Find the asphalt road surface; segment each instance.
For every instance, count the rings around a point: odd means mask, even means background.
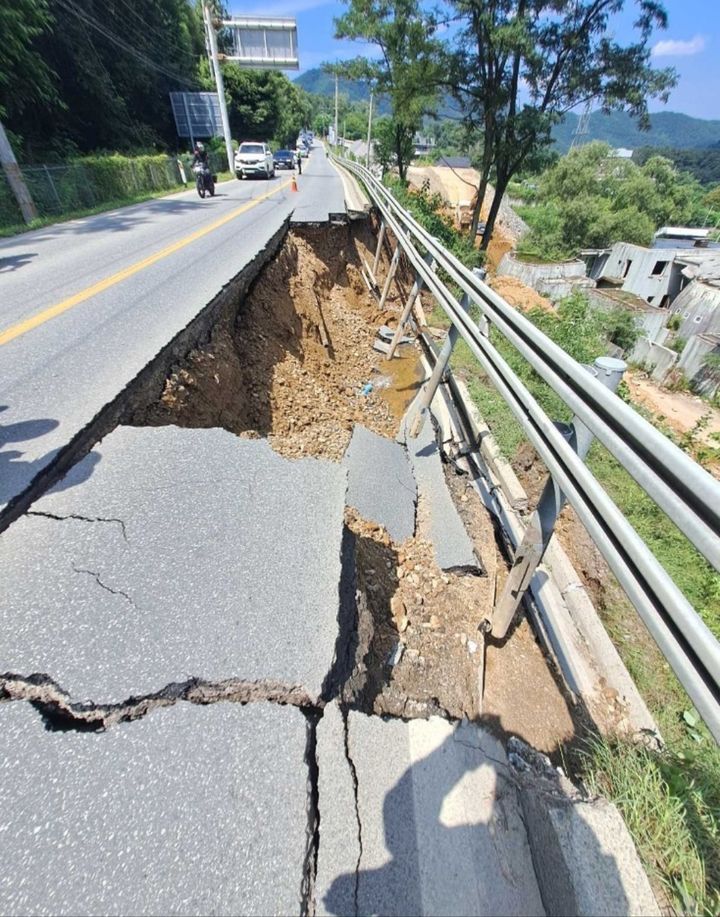
[[[23,234],[0,244],[0,509],[26,489],[33,479],[153,358],[262,249],[292,211],[295,222],[328,220],[328,215],[344,210],[343,184],[319,147],[305,163],[297,194],[291,191],[291,174],[282,171],[272,180],[231,181],[219,185],[216,196],[201,201],[194,190]]]

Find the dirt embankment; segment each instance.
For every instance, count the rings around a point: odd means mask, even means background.
[[[491,277],[491,287],[511,305],[520,310],[526,312],[536,308],[551,312],[556,312],[551,302],[536,291],[515,277],[503,275]]]
[[[633,401],[649,410],[676,432],[682,435],[695,431],[694,436],[698,442],[711,447],[720,448],[720,411],[701,398],[688,392],[673,392],[658,386],[646,374],[638,372],[628,372],[624,379],[628,386]]]
[[[411,346],[391,366],[371,347],[379,324],[395,325],[404,296],[396,291],[382,315],[360,274],[361,259],[372,260],[375,241],[365,226],[290,232],[278,257],[265,268],[243,302],[224,314],[211,330],[206,343],[194,349],[171,370],[157,399],[137,411],[131,422],[142,425],[175,424],[194,427],[222,427],[241,436],[266,436],[275,450],[289,458],[311,455],[340,461],[349,441],[353,425],[358,422],[384,436],[395,437],[400,418],[418,385],[418,361]],[[481,705],[482,639],[477,628],[492,610],[498,574],[505,575],[489,516],[468,480],[449,473],[448,482],[488,575],[480,577],[445,573],[437,567],[420,504],[416,535],[401,544],[393,543],[384,529],[348,508],[345,523],[354,537],[357,614],[353,673],[340,691],[345,700],[370,713],[414,717],[434,714],[479,719],[518,735],[543,751],[553,752],[575,732],[567,705],[527,624],[517,627],[503,646],[489,648],[484,701]],[[388,270],[388,258],[383,256],[381,278]],[[375,383],[372,392],[362,393],[368,382]],[[523,687],[532,683],[530,698]],[[391,390],[376,384],[391,382]]]
[[[159,400],[132,418],[139,425],[175,424],[198,427],[219,426],[241,435],[267,437],[276,451],[290,458],[305,454],[339,460],[347,447],[354,422],[359,422],[381,434],[394,435],[396,421],[377,390],[363,395],[363,387],[382,373],[381,357],[371,349],[377,325],[396,319],[392,307],[381,315],[360,274],[360,255],[368,256],[372,239],[351,235],[347,227],[291,233],[277,258],[266,268],[236,315],[226,316],[213,330],[207,344],[190,352],[184,363],[171,371]]]

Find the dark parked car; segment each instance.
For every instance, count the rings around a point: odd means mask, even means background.
[[[273,156],[275,169],[293,169],[296,165],[296,157],[292,150],[277,150]]]

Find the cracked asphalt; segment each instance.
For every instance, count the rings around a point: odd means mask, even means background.
[[[351,537],[343,519],[350,500],[406,537],[415,531],[416,486],[404,448],[359,430],[344,465],[314,458],[284,459],[262,439],[242,439],[221,429],[119,426],[108,434],[0,537],[0,836],[3,840],[0,913],[15,914],[527,914],[544,914],[513,779],[500,744],[479,727],[432,717],[426,720],[382,719],[337,702],[352,667],[358,668],[356,586]],[[218,268],[206,271],[207,249],[194,243],[162,258],[162,272],[146,276],[144,269],[7,343],[9,383],[4,445],[5,501],[13,499],[105,405],[268,239],[296,204],[301,220],[320,220],[343,206],[338,178],[318,152],[302,175],[307,191],[291,202],[281,192],[212,231]],[[35,244],[42,256],[26,274],[13,280],[16,299],[6,319],[19,327],[39,309],[71,293],[77,276],[89,284],[134,262],[143,245],[173,245],[198,218],[203,226],[238,204],[218,199],[212,215],[181,194],[168,208],[146,206],[31,234],[9,245]],[[403,489],[385,494],[379,466],[387,461]],[[95,274],[84,262],[104,253],[113,252]],[[30,289],[50,276],[40,300],[31,300]],[[256,192],[249,184],[238,198],[247,202]]]
[[[81,463],[0,538],[0,562],[5,578],[0,608],[0,769],[0,836],[6,838],[0,901],[1,913],[78,914],[543,914],[519,806],[502,747],[479,727],[442,720],[387,720],[340,706],[336,700],[348,673],[337,666],[353,654],[355,611],[342,606],[354,595],[354,573],[346,568],[344,529],[348,472],[342,465],[319,459],[288,460],[274,453],[265,440],[242,439],[220,429],[119,427],[99,444],[92,474]],[[355,466],[355,497],[362,476]]]
[[[230,181],[219,185],[215,198],[200,200],[194,190],[82,219],[57,224],[0,241],[0,350],[2,354],[0,413],[0,510],[28,487],[66,447],[241,270],[259,256],[292,213],[295,222],[327,221],[329,214],[345,211],[342,182],[320,148],[315,149],[299,180],[299,193],[291,193],[287,172],[270,181]],[[18,269],[2,270],[4,264],[20,263]]]

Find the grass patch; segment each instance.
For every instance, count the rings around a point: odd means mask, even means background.
[[[714,915],[720,912],[720,840],[718,816],[720,809],[720,770],[717,757],[700,753],[692,758],[670,752],[656,753],[629,743],[593,740],[584,755],[586,780],[589,789],[612,799],[620,810],[634,839],[640,855],[655,885],[661,885],[675,909],[684,914]]]
[[[96,215],[124,207],[174,195],[194,188],[194,182],[189,182],[187,187],[180,187],[170,190],[149,191],[103,202],[91,207],[75,209],[62,213],[36,219],[29,224],[23,223],[0,226],[0,238],[5,238],[64,222]],[[234,173],[225,172],[218,175],[218,184],[235,178]]]

